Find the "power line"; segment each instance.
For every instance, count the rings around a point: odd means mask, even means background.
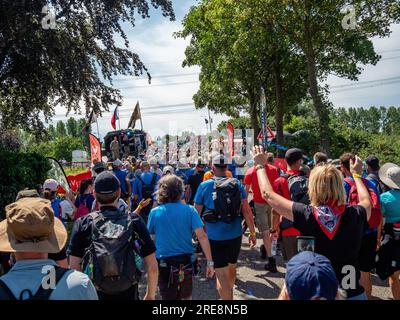
[[[339,88],[343,88],[357,86],[367,84],[376,83],[384,81],[387,81],[400,80],[400,76],[396,76],[396,77],[387,78],[377,79],[368,81],[364,81],[353,83],[341,85],[331,86],[329,87],[333,89]]]
[[[167,83],[163,84],[154,84],[135,86],[131,86],[120,88],[118,89],[123,90],[140,88],[151,88],[155,87],[174,86],[185,85],[192,84],[196,84],[200,82],[198,81],[188,81],[186,82]]]
[[[357,87],[351,88],[347,88],[336,90],[334,90],[330,93],[334,93],[343,92],[357,90],[371,88],[388,85],[400,83],[400,80],[393,80],[391,81],[378,83],[376,84],[365,85]]]
[[[201,73],[186,73],[182,74],[164,74],[159,75],[151,76],[152,79],[167,78],[181,77],[192,76],[197,76]],[[112,80],[115,81],[121,81],[138,80],[147,80],[147,78],[146,77],[142,78],[133,76],[124,78],[116,79]]]

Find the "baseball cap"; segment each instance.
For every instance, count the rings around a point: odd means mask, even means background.
[[[367,165],[368,165],[374,170],[379,170],[380,166],[380,162],[378,158],[375,156],[368,156],[365,161]]]
[[[215,167],[220,168],[226,168],[228,166],[229,162],[229,160],[225,157],[222,155],[217,155],[219,156],[215,156],[212,160],[212,163]]]
[[[333,268],[330,262],[326,257],[310,251],[303,251],[294,257],[288,262],[285,281],[288,294],[291,300],[310,300],[318,298],[329,300],[334,300],[337,294],[338,288],[338,281]]]
[[[48,179],[44,182],[43,187],[43,189],[48,189],[53,192],[56,192],[58,189],[59,184],[58,183],[56,180],[52,179]]]
[[[106,169],[106,165],[102,162],[99,162],[95,163],[93,167],[93,171],[97,172],[99,170],[104,170]]]
[[[40,197],[38,192],[36,191],[38,190],[31,189],[29,190],[25,190],[19,191],[16,197],[16,201],[17,201],[23,198],[38,198]]]
[[[108,171],[106,171],[101,173],[96,177],[95,184],[95,190],[96,194],[110,194],[115,192],[119,190],[120,188],[120,183],[117,177],[112,173]]]
[[[119,167],[123,165],[123,162],[119,159],[115,160],[113,163],[113,167]]]
[[[174,168],[171,166],[167,166],[165,167],[164,167],[163,171],[163,175],[165,175],[169,173],[172,174],[176,173],[175,172]]]
[[[289,165],[292,164],[301,159],[303,159],[303,153],[300,149],[294,148],[292,148],[287,151],[285,155],[285,158]]]

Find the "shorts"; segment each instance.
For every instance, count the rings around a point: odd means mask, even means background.
[[[271,215],[272,209],[270,205],[269,204],[255,203],[254,202],[255,218],[255,222],[258,229],[261,233],[268,231],[269,231],[269,227],[271,224]]]
[[[360,271],[365,272],[371,272],[375,267],[376,261],[376,257],[377,251],[376,253],[377,243],[377,233],[376,231],[364,235],[361,246],[358,258],[358,263]]]
[[[229,240],[215,241],[217,240],[209,240],[212,256],[214,263],[214,268],[222,268],[226,267],[230,264],[236,264],[240,253],[242,242],[242,236]]]
[[[104,293],[100,291],[97,291],[98,296],[99,300],[128,300],[133,301],[140,300],[139,296],[138,285],[135,285],[131,287],[131,288],[124,292],[114,295],[109,295]]]
[[[282,251],[283,257],[285,261],[288,261],[297,254],[297,236],[282,236]]]
[[[158,261],[159,265],[159,274],[158,285],[160,290],[160,294],[163,300],[186,300],[191,299],[192,295],[193,287],[193,275],[194,271],[190,256],[181,256],[177,257],[165,258],[168,262],[165,266],[161,266],[160,261]],[[184,272],[183,279],[179,279],[178,275],[181,265]]]

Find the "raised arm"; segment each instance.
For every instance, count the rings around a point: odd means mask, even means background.
[[[282,216],[291,221],[293,221],[293,202],[285,198],[274,192],[271,183],[268,178],[265,169],[266,161],[264,152],[262,146],[257,146],[253,147],[254,163],[256,167],[259,184],[261,193],[263,198],[272,208],[274,210]]]
[[[367,221],[370,219],[371,215],[371,210],[372,206],[370,196],[368,191],[361,178],[361,176],[363,168],[363,164],[361,160],[357,155],[355,160],[351,160],[351,172],[356,185],[359,201],[358,205],[363,207],[366,211],[367,215]]]

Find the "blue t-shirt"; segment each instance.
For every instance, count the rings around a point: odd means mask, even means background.
[[[156,253],[157,259],[187,254],[194,254],[194,249],[192,243],[192,232],[197,229],[203,227],[204,225],[198,213],[193,206],[186,205],[181,203],[170,203],[166,204],[163,204],[158,207],[151,210],[148,221],[147,227],[150,233],[155,235]]]
[[[400,190],[392,190],[381,194],[380,198],[381,204],[381,210],[386,222],[389,223],[396,223],[400,222]]]
[[[126,170],[114,169],[113,172],[114,174],[118,179],[120,183],[121,188],[121,192],[126,193],[127,193],[126,183],[126,179],[125,181],[127,174],[128,174]]]
[[[133,185],[133,195],[137,195],[138,197],[138,201],[141,201],[142,199],[142,184],[143,186],[142,180],[146,185],[151,184],[151,183],[154,174],[151,172],[148,171],[141,174],[140,179],[139,178],[135,179],[135,183]],[[156,175],[156,177],[154,191],[155,193],[157,190],[157,186],[159,179],[160,181],[160,176],[158,175]],[[155,199],[153,196],[153,200]]]
[[[95,199],[93,195],[91,194],[83,194],[78,197],[75,202],[75,207],[78,208],[83,202],[85,205],[89,210],[89,211],[93,211],[92,210],[93,203]]]
[[[241,217],[237,217],[233,223],[229,224],[224,222],[208,223],[206,221],[206,231],[209,239],[217,241],[229,240],[234,239],[242,235]],[[208,209],[215,209],[212,195],[214,191],[214,179],[210,179],[200,184],[193,202],[198,205],[204,206]],[[240,182],[239,186],[242,200],[247,199],[247,195],[245,190],[242,184]]]

